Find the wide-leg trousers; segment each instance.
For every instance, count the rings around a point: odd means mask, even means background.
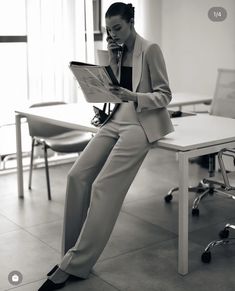
[[[62,245],[62,252],[63,256],[60,266],[61,269],[70,274],[87,279],[92,268],[98,259],[104,248],[110,236],[120,211],[124,198],[146,155],[150,147],[150,145],[140,124],[122,124],[116,121],[111,120],[103,126],[90,142],[71,169],[68,175],[63,228]]]

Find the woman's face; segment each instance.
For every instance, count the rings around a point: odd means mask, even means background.
[[[130,36],[131,30],[131,22],[127,22],[126,20],[122,19],[120,15],[114,15],[116,16],[107,17],[106,20],[106,26],[107,32],[112,38],[116,43],[121,44],[125,43],[125,42],[128,38]]]

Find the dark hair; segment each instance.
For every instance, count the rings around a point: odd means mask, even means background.
[[[105,18],[111,17],[113,16],[120,15],[122,19],[127,20],[125,21],[130,22],[131,18],[135,19],[134,18],[134,16],[135,8],[131,5],[133,4],[126,4],[122,2],[115,2],[109,7],[105,14]]]

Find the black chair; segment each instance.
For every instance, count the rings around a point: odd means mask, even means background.
[[[48,200],[51,200],[51,194],[49,173],[48,160],[48,149],[61,153],[79,153],[84,150],[84,149],[91,139],[93,133],[81,131],[52,124],[42,121],[35,117],[29,117],[27,118],[30,136],[32,137],[31,155],[30,162],[29,181],[28,188],[31,189],[32,181],[32,175],[34,155],[34,150],[35,146],[41,145],[43,147],[44,155],[45,167],[47,186],[48,196]],[[47,106],[67,104],[64,102],[45,102],[31,105],[30,108]]]
[[[215,187],[216,187],[218,193],[222,195],[226,196],[230,198],[235,199],[235,185],[234,185],[230,182],[232,177],[234,174],[234,172],[230,172],[226,171],[225,165],[223,160],[223,156],[227,156],[233,159],[233,163],[235,166],[235,150],[227,149],[222,149],[218,154],[218,158],[220,169],[220,175],[215,179],[210,178],[204,179],[204,183],[209,183]],[[235,238],[229,238],[230,230],[231,229],[235,229],[235,225],[229,224],[229,223],[225,225],[224,229],[219,232],[219,235],[220,239],[218,240],[211,241],[206,247],[201,257],[201,260],[205,263],[209,263],[211,260],[211,251],[210,251],[213,247],[222,245],[226,245],[233,242],[234,243]]]

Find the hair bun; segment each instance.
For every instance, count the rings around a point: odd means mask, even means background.
[[[132,17],[133,18],[134,18],[135,10],[135,9],[131,3],[127,3],[129,4],[126,4],[131,13]]]
[[[134,19],[135,9],[131,3],[127,4],[122,2],[116,2],[112,4],[111,5],[108,9],[105,14],[105,18],[114,16],[119,15],[120,15],[122,19],[126,20],[128,22],[132,19]]]

